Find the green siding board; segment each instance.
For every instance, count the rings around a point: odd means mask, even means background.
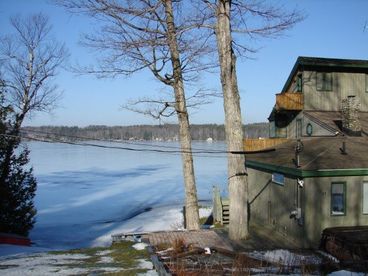
[[[293,168],[276,165],[269,164],[253,161],[248,160],[246,163],[246,167],[266,172],[278,172],[290,177],[308,178],[317,177],[321,177],[344,176],[364,176],[368,175],[368,168],[346,169],[342,169],[320,170],[304,170],[296,168]]]

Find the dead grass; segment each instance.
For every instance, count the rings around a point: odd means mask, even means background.
[[[148,271],[147,269],[139,267],[139,260],[149,260],[149,255],[147,250],[137,250],[132,247],[135,243],[128,241],[122,241],[124,242],[115,243],[109,247],[101,247],[76,249],[61,251],[53,251],[48,253],[51,254],[57,255],[68,254],[82,254],[88,256],[88,258],[80,259],[79,263],[66,265],[69,268],[87,268],[93,273],[108,275],[136,275],[139,273],[144,273]],[[120,271],[112,272],[104,271],[104,268],[113,268],[120,269]],[[103,257],[111,258],[112,262],[103,262]]]
[[[230,275],[234,276],[247,275],[252,275],[255,273],[270,275],[268,274],[277,275],[294,274],[303,275],[320,274],[321,272],[319,265],[313,264],[301,263],[297,258],[289,260],[288,263],[282,262],[281,260],[269,261],[254,258],[244,252],[239,253],[231,252],[213,251],[210,255],[204,254],[204,251],[199,250],[197,251],[189,246],[185,246],[184,240],[177,239],[172,244],[160,245],[160,252],[156,247],[156,252],[172,274],[177,275],[188,275],[192,276],[201,275]]]

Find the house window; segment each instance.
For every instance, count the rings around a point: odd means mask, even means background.
[[[302,74],[298,74],[297,76],[296,85],[296,91],[298,92],[302,92]]]
[[[317,72],[316,77],[316,87],[317,91],[332,91],[332,73],[321,72]]]
[[[276,184],[284,186],[285,182],[285,179],[283,174],[275,173],[273,173],[272,176],[272,182],[274,182]]]
[[[368,74],[365,74],[365,92],[367,92],[368,94]]]
[[[332,183],[331,186],[331,214],[334,215],[345,215],[346,209],[346,187],[345,183]]]
[[[364,182],[363,185],[363,214],[368,214],[368,182]]]
[[[274,138],[276,137],[276,133],[275,128],[276,128],[275,126],[275,122],[273,121],[272,120],[269,124],[269,136],[270,138]]]
[[[306,127],[306,133],[308,136],[312,136],[313,132],[313,128],[312,124],[308,123]]]
[[[296,122],[296,138],[300,138],[302,135],[302,121],[301,119],[297,119]]]

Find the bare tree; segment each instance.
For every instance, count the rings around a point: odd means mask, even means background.
[[[247,56],[249,52],[253,53],[257,50],[250,46],[244,36],[247,36],[253,39],[259,37],[276,37],[286,30],[290,28],[303,18],[296,10],[289,13],[284,12],[282,8],[278,8],[271,5],[267,7],[262,1],[228,0],[202,0],[206,7],[197,9],[202,13],[198,22],[198,26],[214,29],[216,36],[217,46],[220,68],[220,76],[222,87],[224,101],[225,123],[225,131],[229,155],[228,156],[228,178],[230,205],[230,214],[229,237],[234,240],[238,240],[247,238],[249,234],[248,227],[248,195],[247,174],[245,166],[245,155],[235,154],[231,152],[236,152],[243,151],[243,134],[239,92],[238,88],[236,70],[236,55]],[[234,38],[232,34],[241,35]]]
[[[176,115],[175,103],[175,99],[172,98],[172,95],[167,95],[166,92],[163,96],[154,98],[150,97],[144,97],[136,99],[129,100],[127,103],[122,105],[122,108],[136,113],[145,115],[153,118],[157,120],[161,123],[164,118],[169,118]],[[213,90],[203,89],[198,89],[195,93],[191,95],[186,97],[186,104],[188,109],[196,110],[205,105],[212,103],[212,99],[221,97],[223,95]]]
[[[11,24],[15,30],[14,34],[1,37],[0,48],[0,59],[2,63],[0,69],[0,75],[2,79],[2,83],[5,93],[5,99],[13,106],[16,116],[15,130],[19,131],[24,119],[29,113],[39,111],[49,111],[53,109],[60,95],[56,86],[52,83],[59,69],[65,61],[68,55],[65,46],[55,41],[51,36],[51,27],[46,16],[42,14],[36,14],[25,18],[15,17],[11,18]]]
[[[56,88],[52,83],[54,77],[67,56],[64,46],[56,42],[50,36],[51,27],[48,22],[48,18],[40,13],[26,18],[11,17],[11,24],[15,31],[13,35],[1,36],[0,43],[0,122],[0,188],[1,192],[0,205],[0,230],[12,233],[27,234],[35,222],[34,217],[36,213],[33,203],[37,184],[32,172],[32,168],[26,166],[29,161],[28,149],[17,149],[20,143],[19,132],[25,117],[32,112],[41,111],[48,111],[53,108],[59,94]]]
[[[199,229],[198,207],[191,144],[190,128],[184,86],[184,82],[196,79],[199,72],[212,66],[214,64],[200,62],[200,57],[207,55],[210,50],[206,43],[211,34],[210,32],[196,32],[193,27],[187,23],[186,15],[189,14],[179,1],[165,0],[124,0],[120,1],[106,0],[56,0],[58,4],[73,12],[84,13],[96,20],[100,26],[99,30],[85,36],[83,41],[86,46],[99,50],[99,54],[103,53],[98,67],[81,68],[83,72],[96,74],[100,77],[113,77],[119,75],[129,75],[147,68],[154,76],[158,80],[173,91],[174,100],[166,101],[161,101],[162,106],[155,109],[150,109],[143,112],[147,115],[161,117],[176,114],[179,122],[179,138],[181,146],[185,191],[186,219],[188,229]],[[138,100],[141,103],[148,102],[160,104],[160,100]]]

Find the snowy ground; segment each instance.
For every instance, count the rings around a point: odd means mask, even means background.
[[[22,275],[26,276],[43,275],[82,275],[91,274],[98,275],[106,273],[120,273],[124,274],[126,272],[142,275],[158,275],[154,269],[152,263],[144,259],[137,259],[135,264],[132,266],[119,262],[109,255],[115,251],[113,250],[103,250],[99,251],[95,251],[93,254],[67,253],[41,253],[26,255],[21,255],[10,257],[0,259],[0,275]],[[134,250],[142,250],[140,247]]]
[[[106,272],[131,272],[131,268],[127,268],[118,263],[114,262],[113,258],[109,256],[113,250],[105,249],[97,250],[92,256],[99,259],[94,261],[96,265],[85,265],[85,261],[88,261],[92,257],[85,254],[74,254],[70,253],[60,254],[54,254],[51,252],[35,253],[38,252],[47,251],[50,249],[34,246],[30,247],[6,245],[0,245],[0,275],[48,275],[52,274],[59,275],[70,275],[89,274],[93,273],[100,274]],[[116,233],[167,230],[173,230],[183,227],[183,216],[181,211],[181,207],[169,206],[150,210],[124,222],[115,228],[95,239],[93,246],[104,246],[109,247],[111,244],[111,235]],[[151,262],[143,259],[142,258],[134,269],[148,270],[141,275],[157,275]],[[200,208],[200,217],[208,216],[211,212],[211,208]],[[135,250],[144,250],[146,246],[144,243],[137,243],[132,246]],[[165,216],[165,220],[161,219]]]

